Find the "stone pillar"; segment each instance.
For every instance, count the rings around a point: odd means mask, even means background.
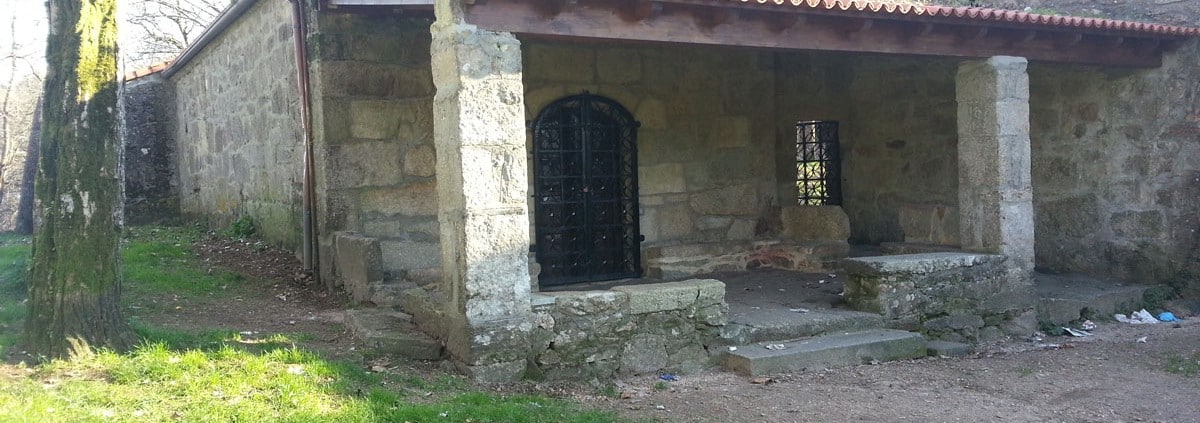
[[[959,66],[956,79],[959,141],[958,146],[960,233],[962,247],[967,250],[1006,255],[1013,270],[1025,278],[1029,277],[1034,265],[1034,218],[1032,200],[1029,124],[1029,85],[1026,70],[1027,62],[1025,58],[997,56],[985,60],[965,62]]]
[[[477,381],[500,382],[518,379],[525,370],[532,324],[528,259],[529,238],[522,68],[520,44],[512,34],[489,32],[464,23],[460,0],[436,0],[437,21],[432,25],[432,73],[437,92],[434,101],[434,133],[437,161],[437,186],[443,277],[441,288],[446,297],[447,349],[459,368]]]

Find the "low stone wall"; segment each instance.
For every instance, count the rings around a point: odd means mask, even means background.
[[[728,323],[728,306],[725,302],[725,283],[710,279],[692,280],[616,287],[609,290],[545,292],[532,295],[532,329],[498,330],[475,335],[489,337],[489,343],[529,342],[529,350],[525,378],[551,380],[611,380],[621,376],[653,373],[659,371],[678,373],[696,372],[714,366],[709,348],[723,343],[719,340],[722,328]],[[458,340],[454,332],[461,329],[442,308],[447,302],[440,292],[414,288],[403,293],[403,309],[410,314],[420,330],[440,340],[449,348]]]
[[[1007,258],[999,255],[960,253],[929,253],[845,259],[841,263],[849,277],[845,286],[845,297],[854,309],[882,314],[890,327],[919,331],[931,338],[973,343],[995,339],[1008,335],[1025,336],[1037,329],[1031,281],[1013,277]]]
[[[647,374],[659,371],[686,373],[699,371],[711,365],[707,348],[715,342],[727,320],[728,307],[725,303],[725,284],[709,278],[685,281],[615,287],[611,290],[548,292],[539,295],[533,307],[535,327],[532,335],[529,376],[554,380],[605,380],[621,375]]]

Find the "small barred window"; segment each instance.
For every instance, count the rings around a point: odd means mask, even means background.
[[[797,203],[801,205],[842,205],[840,180],[841,168],[837,121],[801,121],[796,124],[796,173]]]

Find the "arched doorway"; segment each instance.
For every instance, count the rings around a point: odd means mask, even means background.
[[[641,276],[637,170],[636,138],[638,124],[630,112],[618,103],[605,97],[585,93],[560,99],[543,108],[533,123],[536,258],[541,266],[539,281],[543,286],[636,277]]]

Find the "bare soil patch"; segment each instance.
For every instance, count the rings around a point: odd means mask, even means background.
[[[224,268],[244,276],[242,280],[221,288],[230,291],[194,296],[165,294],[143,299],[151,304],[131,304],[128,310],[132,317],[151,326],[196,332],[215,329],[237,331],[250,340],[282,333],[297,341],[298,345],[336,359],[360,352],[342,323],[346,302],[339,294],[326,292],[305,273],[301,264],[291,252],[268,247],[258,241],[233,239],[210,234],[193,244],[193,250],[209,267],[209,273]]]

